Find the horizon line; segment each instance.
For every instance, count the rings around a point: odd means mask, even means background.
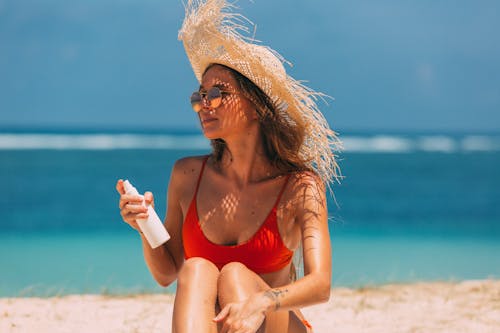
[[[171,127],[149,126],[129,126],[81,125],[0,125],[0,133],[78,133],[85,134],[108,133],[138,133],[143,134],[147,133],[156,134],[202,134],[202,130],[198,127],[194,126],[179,126]],[[477,134],[486,135],[500,135],[500,129],[462,129],[458,128],[450,129],[435,129],[429,128],[425,129],[417,128],[401,128],[397,129],[385,128],[346,128],[334,129],[334,131],[341,136],[345,134],[421,134],[436,135],[440,134],[463,135]]]

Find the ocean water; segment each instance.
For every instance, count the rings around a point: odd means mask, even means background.
[[[115,183],[118,178],[129,178],[141,191],[150,190],[154,193],[158,214],[164,217],[166,188],[173,163],[180,157],[209,152],[208,144],[199,134],[188,132],[161,133],[97,131],[64,132],[4,131],[0,133],[0,207],[2,214],[0,221],[0,296],[43,296],[73,293],[100,293],[123,294],[142,292],[174,292],[175,285],[166,289],[158,287],[152,279],[142,258],[140,239],[120,218]],[[346,151],[339,156],[344,179],[333,186],[335,197],[328,198],[333,256],[332,286],[355,286],[430,280],[481,279],[500,276],[500,134],[466,134],[348,133],[343,135]]]

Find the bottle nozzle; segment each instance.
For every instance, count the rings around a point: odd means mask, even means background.
[[[123,185],[124,185],[124,189],[127,195],[128,194],[138,194],[138,192],[136,188],[127,180],[124,180]]]

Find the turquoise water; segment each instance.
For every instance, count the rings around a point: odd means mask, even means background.
[[[0,237],[2,276],[0,280],[0,294],[13,296],[54,295],[73,293],[127,293],[159,290],[149,276],[142,257],[140,240],[131,232],[75,232],[65,233],[59,232],[45,233],[11,233]]]
[[[112,133],[105,137],[93,133],[83,137],[73,133],[30,137],[14,132],[10,137],[0,135],[0,183],[4,187],[0,199],[0,296],[49,295],[76,293],[103,293],[124,294],[138,292],[172,292],[176,286],[165,289],[156,286],[143,261],[140,241],[136,233],[120,220],[114,186],[117,178],[129,178],[141,190],[153,190],[159,215],[164,216],[166,186],[172,164],[179,157],[208,151],[198,137],[186,134],[152,136],[141,133],[127,139]],[[500,277],[500,154],[500,146],[496,136],[472,136],[424,137],[417,135],[372,136],[368,135],[352,135],[345,140],[349,149],[342,155],[343,183],[334,187],[337,204],[329,197],[330,228],[333,250],[333,269],[332,282],[334,286],[348,286],[424,280],[455,280]]]
[[[134,232],[115,232],[45,233],[25,234],[17,233],[0,236],[0,264],[2,268],[0,283],[0,296],[45,296],[75,293],[99,293],[126,294],[138,292],[174,292],[175,285],[165,289],[157,286],[151,277],[142,258],[140,241]],[[500,243],[497,239],[454,238],[450,239],[406,236],[333,235],[333,271],[332,280],[333,286],[350,286],[373,285],[384,283],[429,280],[443,280],[482,279],[490,277],[500,277]]]

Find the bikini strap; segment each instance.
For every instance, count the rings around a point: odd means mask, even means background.
[[[283,186],[280,191],[277,198],[275,203],[273,207],[277,207],[278,203],[279,204],[282,194],[283,194],[286,187],[288,183],[289,179],[291,175],[289,173],[286,177],[286,179]]]
[[[195,199],[198,191],[199,186],[203,173],[206,163],[207,162],[210,155],[207,155],[204,159],[202,163],[202,165],[197,181],[196,187],[195,190],[194,197]]]

